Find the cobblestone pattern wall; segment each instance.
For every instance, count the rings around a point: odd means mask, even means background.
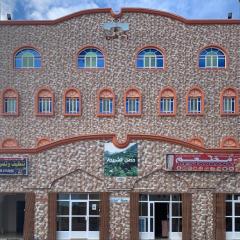
[[[111,196],[129,196],[130,191],[162,193],[178,193],[189,192],[193,193],[193,215],[192,219],[193,235],[193,240],[204,239],[213,240],[213,194],[216,192],[224,192],[239,193],[240,189],[239,178],[238,174],[218,173],[177,173],[164,171],[164,166],[165,154],[169,151],[177,153],[188,153],[192,151],[182,147],[175,145],[158,142],[142,141],[138,141],[139,176],[126,178],[126,182],[118,183],[114,177],[105,177],[103,170],[103,161],[104,141],[85,141],[72,144],[65,145],[33,155],[26,155],[29,159],[30,170],[28,177],[0,177],[0,192],[25,192],[32,191],[36,192],[36,201],[35,234],[38,239],[45,240],[47,235],[47,192],[51,190],[57,192],[102,192],[106,191],[111,192]],[[115,203],[111,205],[110,216],[111,222],[110,227],[111,239],[129,240],[129,204],[121,204]],[[0,157],[10,156],[6,154]],[[21,156],[19,155],[10,155],[13,156]]]
[[[161,16],[139,13],[128,13],[123,15],[120,21],[130,23],[129,40],[116,39],[107,41],[101,24],[113,20],[110,14],[101,13],[81,16],[52,26],[0,26],[0,55],[0,89],[11,86],[20,93],[20,117],[0,117],[0,140],[9,137],[16,138],[22,148],[36,147],[37,138],[46,137],[52,140],[57,140],[76,135],[87,134],[116,133],[123,140],[127,134],[149,134],[170,136],[185,140],[198,136],[203,138],[206,146],[210,148],[219,147],[220,140],[225,136],[232,136],[239,139],[239,116],[233,117],[221,117],[219,107],[221,90],[227,86],[239,88],[240,84],[240,44],[239,40],[240,30],[240,25],[187,25],[176,20]],[[229,54],[229,67],[225,70],[198,70],[197,63],[199,50],[208,45],[219,45],[226,49]],[[136,70],[135,65],[136,50],[146,45],[155,45],[163,49],[166,67],[164,71],[160,70]],[[91,45],[99,47],[103,50],[106,60],[106,68],[102,70],[79,70],[76,66],[77,51],[85,45]],[[33,70],[13,70],[13,54],[15,49],[29,44],[39,49],[42,57],[42,68]],[[55,93],[55,115],[51,117],[35,117],[34,112],[34,95],[37,89],[43,86],[49,86]],[[178,105],[176,117],[158,117],[157,112],[157,99],[159,91],[165,86],[170,86],[176,89]],[[116,95],[116,116],[112,118],[96,118],[97,90],[105,87],[111,87]],[[63,93],[67,87],[75,87],[81,90],[83,111],[81,117],[64,117],[62,111]],[[137,87],[142,91],[143,99],[143,116],[137,118],[124,116],[124,107],[123,98],[125,90],[131,86]],[[185,97],[188,90],[195,85],[201,87],[205,93],[205,114],[200,117],[186,116],[186,104]]]

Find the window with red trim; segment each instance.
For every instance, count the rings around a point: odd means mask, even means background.
[[[43,116],[49,115],[53,115],[53,108],[54,98],[53,93],[50,89],[46,88],[42,88],[37,92],[35,102],[36,100],[36,106],[35,104],[36,110],[36,114],[39,115],[45,115]]]
[[[7,89],[3,92],[2,97],[2,111],[3,115],[18,115],[18,93],[13,89]]]
[[[187,114],[192,115],[196,115],[203,114],[204,110],[204,96],[203,91],[199,88],[195,87],[197,88],[193,88],[188,92],[186,100],[187,102]]]
[[[107,88],[108,89],[103,89],[99,91],[98,96],[98,104],[97,115],[100,116],[111,116],[115,114],[115,96],[112,90]]]
[[[140,91],[136,89],[130,89],[126,91],[125,96],[124,103],[125,101],[125,114],[128,115],[136,116],[137,115],[141,115],[142,111],[142,99]]]
[[[162,115],[169,115],[169,116],[177,114],[176,113],[176,94],[175,90],[169,87],[166,87],[168,88],[164,88],[160,93],[159,100],[159,114]]]
[[[220,105],[221,111],[220,111],[222,115],[233,115],[238,113],[238,107],[239,109],[238,101],[238,97],[237,90],[233,88],[225,88],[221,93]]]
[[[81,103],[80,94],[79,90],[74,88],[69,88],[71,89],[66,90],[64,96],[64,115],[69,116],[67,115],[75,116],[79,116],[81,113]]]
[[[238,147],[238,143],[236,139],[233,137],[227,137],[223,138],[223,139],[221,143],[221,147],[224,148],[236,148]]]

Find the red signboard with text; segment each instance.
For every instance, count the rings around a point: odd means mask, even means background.
[[[171,171],[197,171],[218,172],[240,172],[240,154],[167,154],[166,157],[166,170]]]

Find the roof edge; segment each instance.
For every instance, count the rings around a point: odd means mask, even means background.
[[[92,9],[82,10],[62,17],[54,20],[6,20],[0,21],[0,25],[53,25],[84,15],[100,13],[108,13],[115,19],[122,17],[125,13],[140,13],[149,14],[166,17],[176,20],[185,24],[192,25],[207,25],[218,24],[222,25],[235,24],[240,24],[240,20],[236,19],[187,19],[178,15],[171,13],[159,10],[140,8],[122,8],[120,12],[119,13],[115,13],[111,8],[99,8],[95,9]]]

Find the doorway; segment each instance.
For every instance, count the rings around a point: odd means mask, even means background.
[[[23,234],[24,225],[24,221],[25,207],[25,201],[17,201],[16,204],[16,228],[17,234]]]
[[[167,203],[157,203],[156,201],[155,206],[155,239],[164,238],[168,238],[169,232],[169,204]]]

